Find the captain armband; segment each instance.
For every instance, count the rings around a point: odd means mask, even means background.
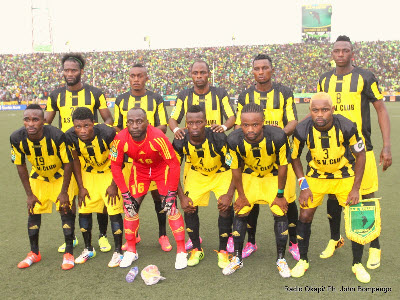
[[[309,186],[307,181],[305,177],[300,178],[298,179],[299,185],[301,190],[309,189]]]
[[[365,147],[364,143],[362,139],[360,139],[355,145],[351,146],[351,149],[353,153],[358,153],[363,151]]]

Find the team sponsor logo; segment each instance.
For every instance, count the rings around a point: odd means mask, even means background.
[[[16,155],[14,150],[12,148],[11,150],[11,158],[12,162],[14,162],[16,158]]]
[[[225,161],[226,165],[231,166],[232,162],[232,158],[233,159],[230,153],[227,153],[225,156]]]

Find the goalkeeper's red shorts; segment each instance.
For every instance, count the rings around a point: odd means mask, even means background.
[[[129,180],[129,188],[131,193],[134,198],[137,198],[146,194],[147,193],[152,182],[155,182],[160,195],[167,195],[168,190],[167,185],[167,178],[169,169],[168,165],[162,168],[153,169],[152,167],[151,172],[142,173],[140,169],[133,165],[131,174]]]

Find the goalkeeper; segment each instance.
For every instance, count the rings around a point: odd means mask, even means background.
[[[335,194],[341,206],[358,204],[360,197],[360,186],[364,171],[366,156],[363,141],[359,135],[355,123],[340,115],[334,115],[334,108],[331,97],[327,93],[321,92],[316,94],[311,98],[310,105],[311,116],[299,123],[294,132],[292,159],[292,165],[300,184],[299,202],[301,207],[299,221],[297,227],[297,233],[299,244],[300,260],[291,271],[291,277],[302,277],[309,266],[309,260],[307,255],[311,231],[311,225],[316,208],[322,204],[324,195],[329,194]],[[364,246],[352,241],[353,261],[352,271],[360,282],[367,284],[370,280],[370,276],[361,263]],[[306,174],[304,175],[300,157],[306,143],[309,150],[307,157],[308,166]]]
[[[180,174],[180,165],[172,146],[163,132],[153,126],[149,125],[145,111],[140,108],[133,108],[127,112],[127,127],[118,133],[114,140],[110,151],[111,169],[114,180],[121,191],[124,202],[125,217],[124,221],[125,237],[127,241],[128,247],[120,264],[120,267],[127,267],[131,265],[134,260],[138,259],[136,247],[136,233],[139,227],[139,216],[138,214],[141,203],[148,191],[151,181],[156,182],[160,194],[163,200],[162,204],[162,208],[168,216],[169,224],[177,244],[177,252],[175,266],[176,269],[184,269],[187,265],[187,256],[184,243],[185,242],[184,221],[182,216],[176,206],[176,198],[177,190]],[[126,185],[122,171],[123,163],[125,154],[133,159],[132,170],[129,182],[129,190]]]

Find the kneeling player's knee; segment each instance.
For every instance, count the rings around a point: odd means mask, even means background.
[[[29,236],[33,236],[39,233],[39,231],[41,224],[41,215],[39,214],[35,214],[33,215],[29,215],[28,220],[28,234]]]

